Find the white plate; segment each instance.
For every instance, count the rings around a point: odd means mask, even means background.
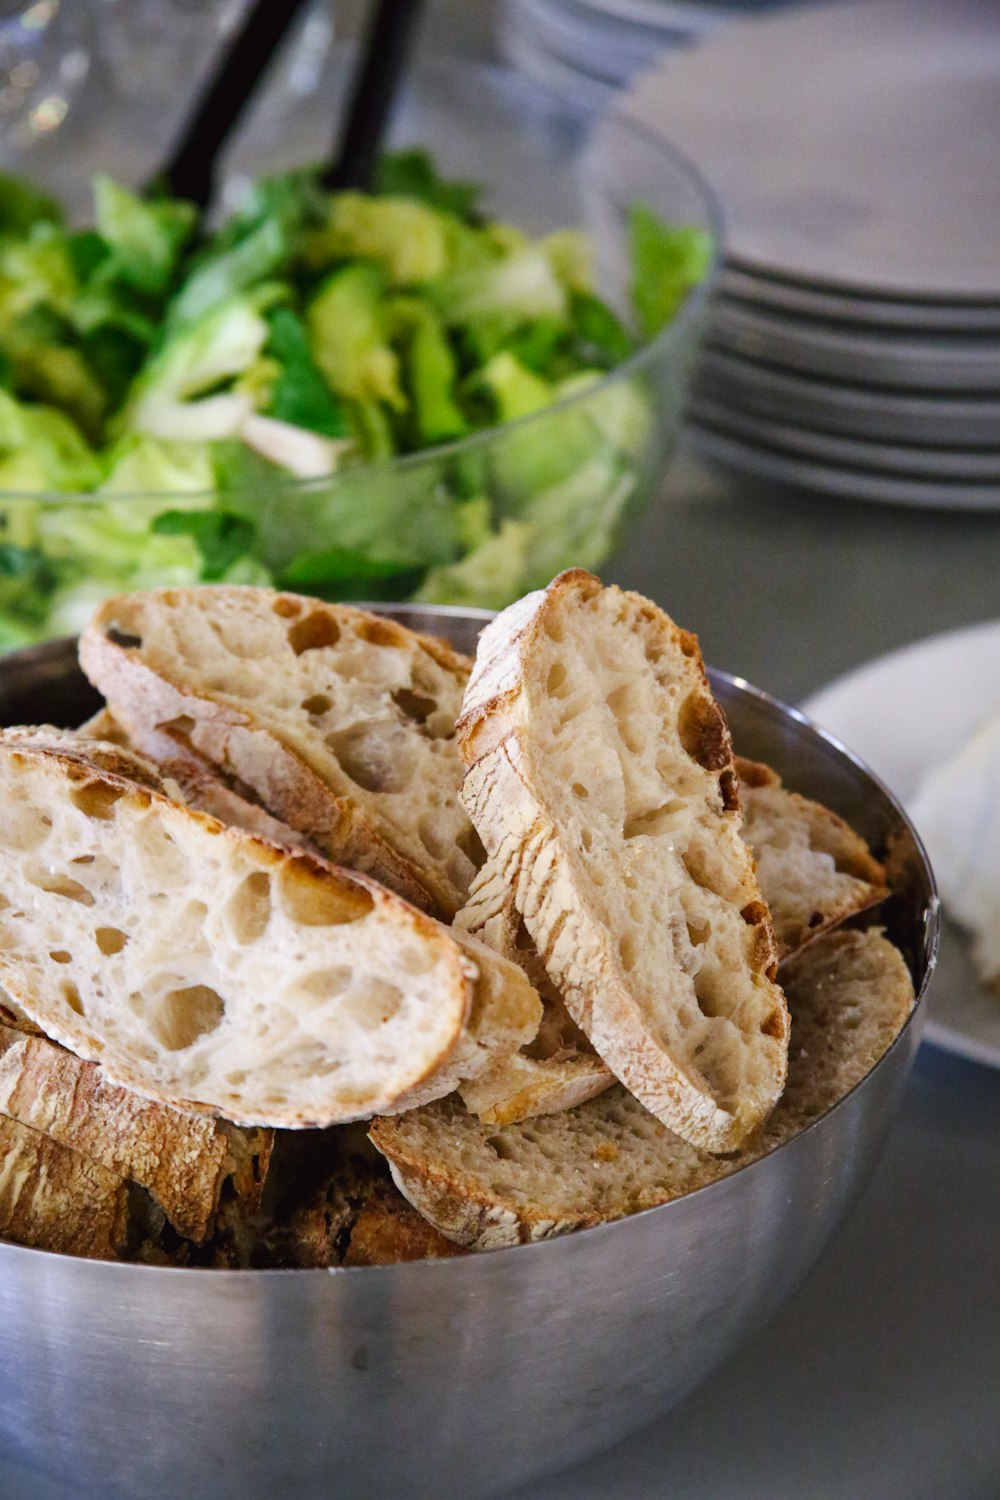
[[[996,390],[1000,385],[1000,334],[935,335],[932,331],[875,330],[870,326],[829,325],[823,321],[758,309],[719,295],[712,304],[708,337],[716,344],[742,356],[757,359],[811,375],[874,386],[961,392]],[[724,212],[729,209],[723,197]]]
[[[926,771],[952,754],[969,738],[983,716],[1000,709],[1000,620],[929,638],[876,660],[848,674],[806,700],[802,709],[859,754],[905,803],[912,799]],[[945,921],[939,966],[929,992],[925,1039],[940,1048],[1000,1069],[1000,998],[979,984],[972,968],[968,943],[960,931]]]
[[[625,107],[649,129],[671,141],[701,169],[725,205],[728,252],[743,264],[826,287],[916,298],[1000,301],[1000,182],[996,168],[997,121],[1000,117],[1000,6],[993,0],[866,0],[859,4],[828,4],[788,11],[728,27],[696,48],[666,59],[637,83]]]
[[[850,437],[885,442],[968,449],[1000,446],[1000,391],[976,397],[944,396],[931,392],[905,393],[878,390],[796,374],[731,354],[709,349],[703,353],[698,370],[698,392],[732,410],[744,410],[762,417]]]
[[[983,483],[1000,488],[1000,449],[952,449],[944,447],[905,445],[836,434],[788,421],[773,420],[748,410],[743,401],[731,402],[715,399],[703,387],[695,393],[689,408],[694,421],[764,447],[769,447],[811,462],[870,473],[876,485],[883,476],[916,480],[927,483]]]
[[[915,506],[946,510],[1000,511],[1000,485],[909,478],[838,466],[830,462],[811,459],[780,449],[760,445],[723,428],[713,427],[691,420],[688,427],[694,449],[706,459],[734,470],[798,488],[841,497],[885,504]]]
[[[784,314],[884,330],[930,331],[935,334],[1000,333],[1000,304],[987,302],[969,303],[880,297],[822,289],[804,282],[786,280],[729,259],[721,272],[719,292],[736,301],[750,304],[754,309],[769,309]]]

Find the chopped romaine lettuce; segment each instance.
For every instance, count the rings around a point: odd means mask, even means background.
[[[0,648],[81,625],[97,600],[119,590],[198,581],[273,581],[332,597],[412,597],[499,606],[568,563],[599,564],[630,505],[651,483],[662,444],[651,370],[606,377],[665,325],[711,264],[711,242],[702,230],[664,225],[642,204],[631,211],[633,320],[623,320],[595,293],[589,239],[573,228],[538,238],[480,215],[476,187],[441,180],[427,153],[412,151],[382,161],[375,194],[326,193],[313,170],[258,181],[219,229],[209,229],[188,203],[130,192],[105,176],[96,179],[94,228],[71,231],[45,196],[0,175],[0,492]],[[427,462],[388,462],[440,448]]]
[[[633,276],[631,294],[640,332],[651,339],[673,318],[690,290],[705,279],[711,263],[713,244],[709,231],[691,227],[675,227],[667,225],[646,205],[634,204],[630,211]]]

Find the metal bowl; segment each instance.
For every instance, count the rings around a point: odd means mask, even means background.
[[[0,1243],[0,1324],[5,1332],[0,1384],[0,1455],[111,1499],[211,1493],[215,1500],[356,1500],[493,1495],[597,1452],[670,1408],[780,1306],[810,1270],[872,1171],[918,1044],[923,1008],[920,1003],[897,1039],[864,1080],[834,1108],[773,1154],[673,1203],[560,1239],[458,1259],[367,1269],[237,1272],[192,1270],[90,1262]],[[935,959],[938,911],[930,868],[901,807],[861,763],[800,714],[730,676],[711,675],[740,752],[769,761],[798,791],[822,797],[907,872],[885,910],[884,923],[907,957],[921,1000]],[[96,705],[67,641],[8,656],[0,668],[0,722],[78,722]],[[402,608],[396,617],[471,649],[485,615]]]

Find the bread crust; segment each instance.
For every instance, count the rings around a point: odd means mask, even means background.
[[[690,1141],[716,1151],[733,1151],[762,1121],[782,1091],[787,1054],[788,1015],[775,975],[777,956],[766,907],[754,876],[751,858],[739,838],[739,807],[731,744],[723,716],[713,700],[695,637],[679,629],[649,601],[603,587],[597,578],[574,569],[506,611],[485,630],[458,724],[459,746],[467,767],[462,796],[489,854],[502,873],[547,970],[559,988],[571,1014],[609,1067],[653,1113]],[[571,614],[598,600],[605,617],[618,610],[627,628],[648,643],[648,655],[668,660],[683,694],[675,733],[690,763],[712,778],[702,795],[739,897],[747,996],[755,1018],[741,1023],[746,1043],[764,1060],[765,1081],[753,1089],[737,1089],[728,1104],[721,1104],[701,1071],[661,1041],[619,959],[613,932],[583,891],[580,851],[542,789],[548,743],[536,742],[534,692],[542,694],[537,678],[552,655],[548,644],[566,630],[564,609]],[[573,691],[572,664],[560,669],[569,675],[568,693]],[[608,882],[619,879],[610,860]]]
[[[728,1175],[785,1143],[829,1110],[863,1079],[899,1034],[914,1005],[913,984],[901,954],[878,930],[831,932],[812,944],[788,964],[787,994],[793,1023],[788,1080],[784,1095],[766,1124],[734,1154],[724,1158],[680,1140],[619,1085],[569,1113],[500,1128],[476,1120],[452,1097],[403,1117],[374,1121],[369,1137],[389,1162],[394,1182],[411,1203],[443,1234],[470,1249],[509,1247],[585,1228],[666,1203]]]

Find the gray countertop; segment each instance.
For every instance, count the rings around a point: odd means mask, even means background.
[[[604,1500],[607,1496],[716,1500],[997,1500],[1000,1483],[1000,1076],[924,1047],[875,1180],[821,1265],[769,1327],[681,1406],[651,1427],[585,1465],[519,1492],[518,1500]],[[687,454],[674,463],[661,499],[640,522],[604,576],[649,594],[700,634],[706,659],[792,702],[873,656],[929,634],[1000,615],[1000,515],[966,515],[839,501],[713,472]],[[428,17],[434,44],[489,48],[483,8],[439,0]],[[65,1487],[0,1464],[2,1500],[72,1500]]]

